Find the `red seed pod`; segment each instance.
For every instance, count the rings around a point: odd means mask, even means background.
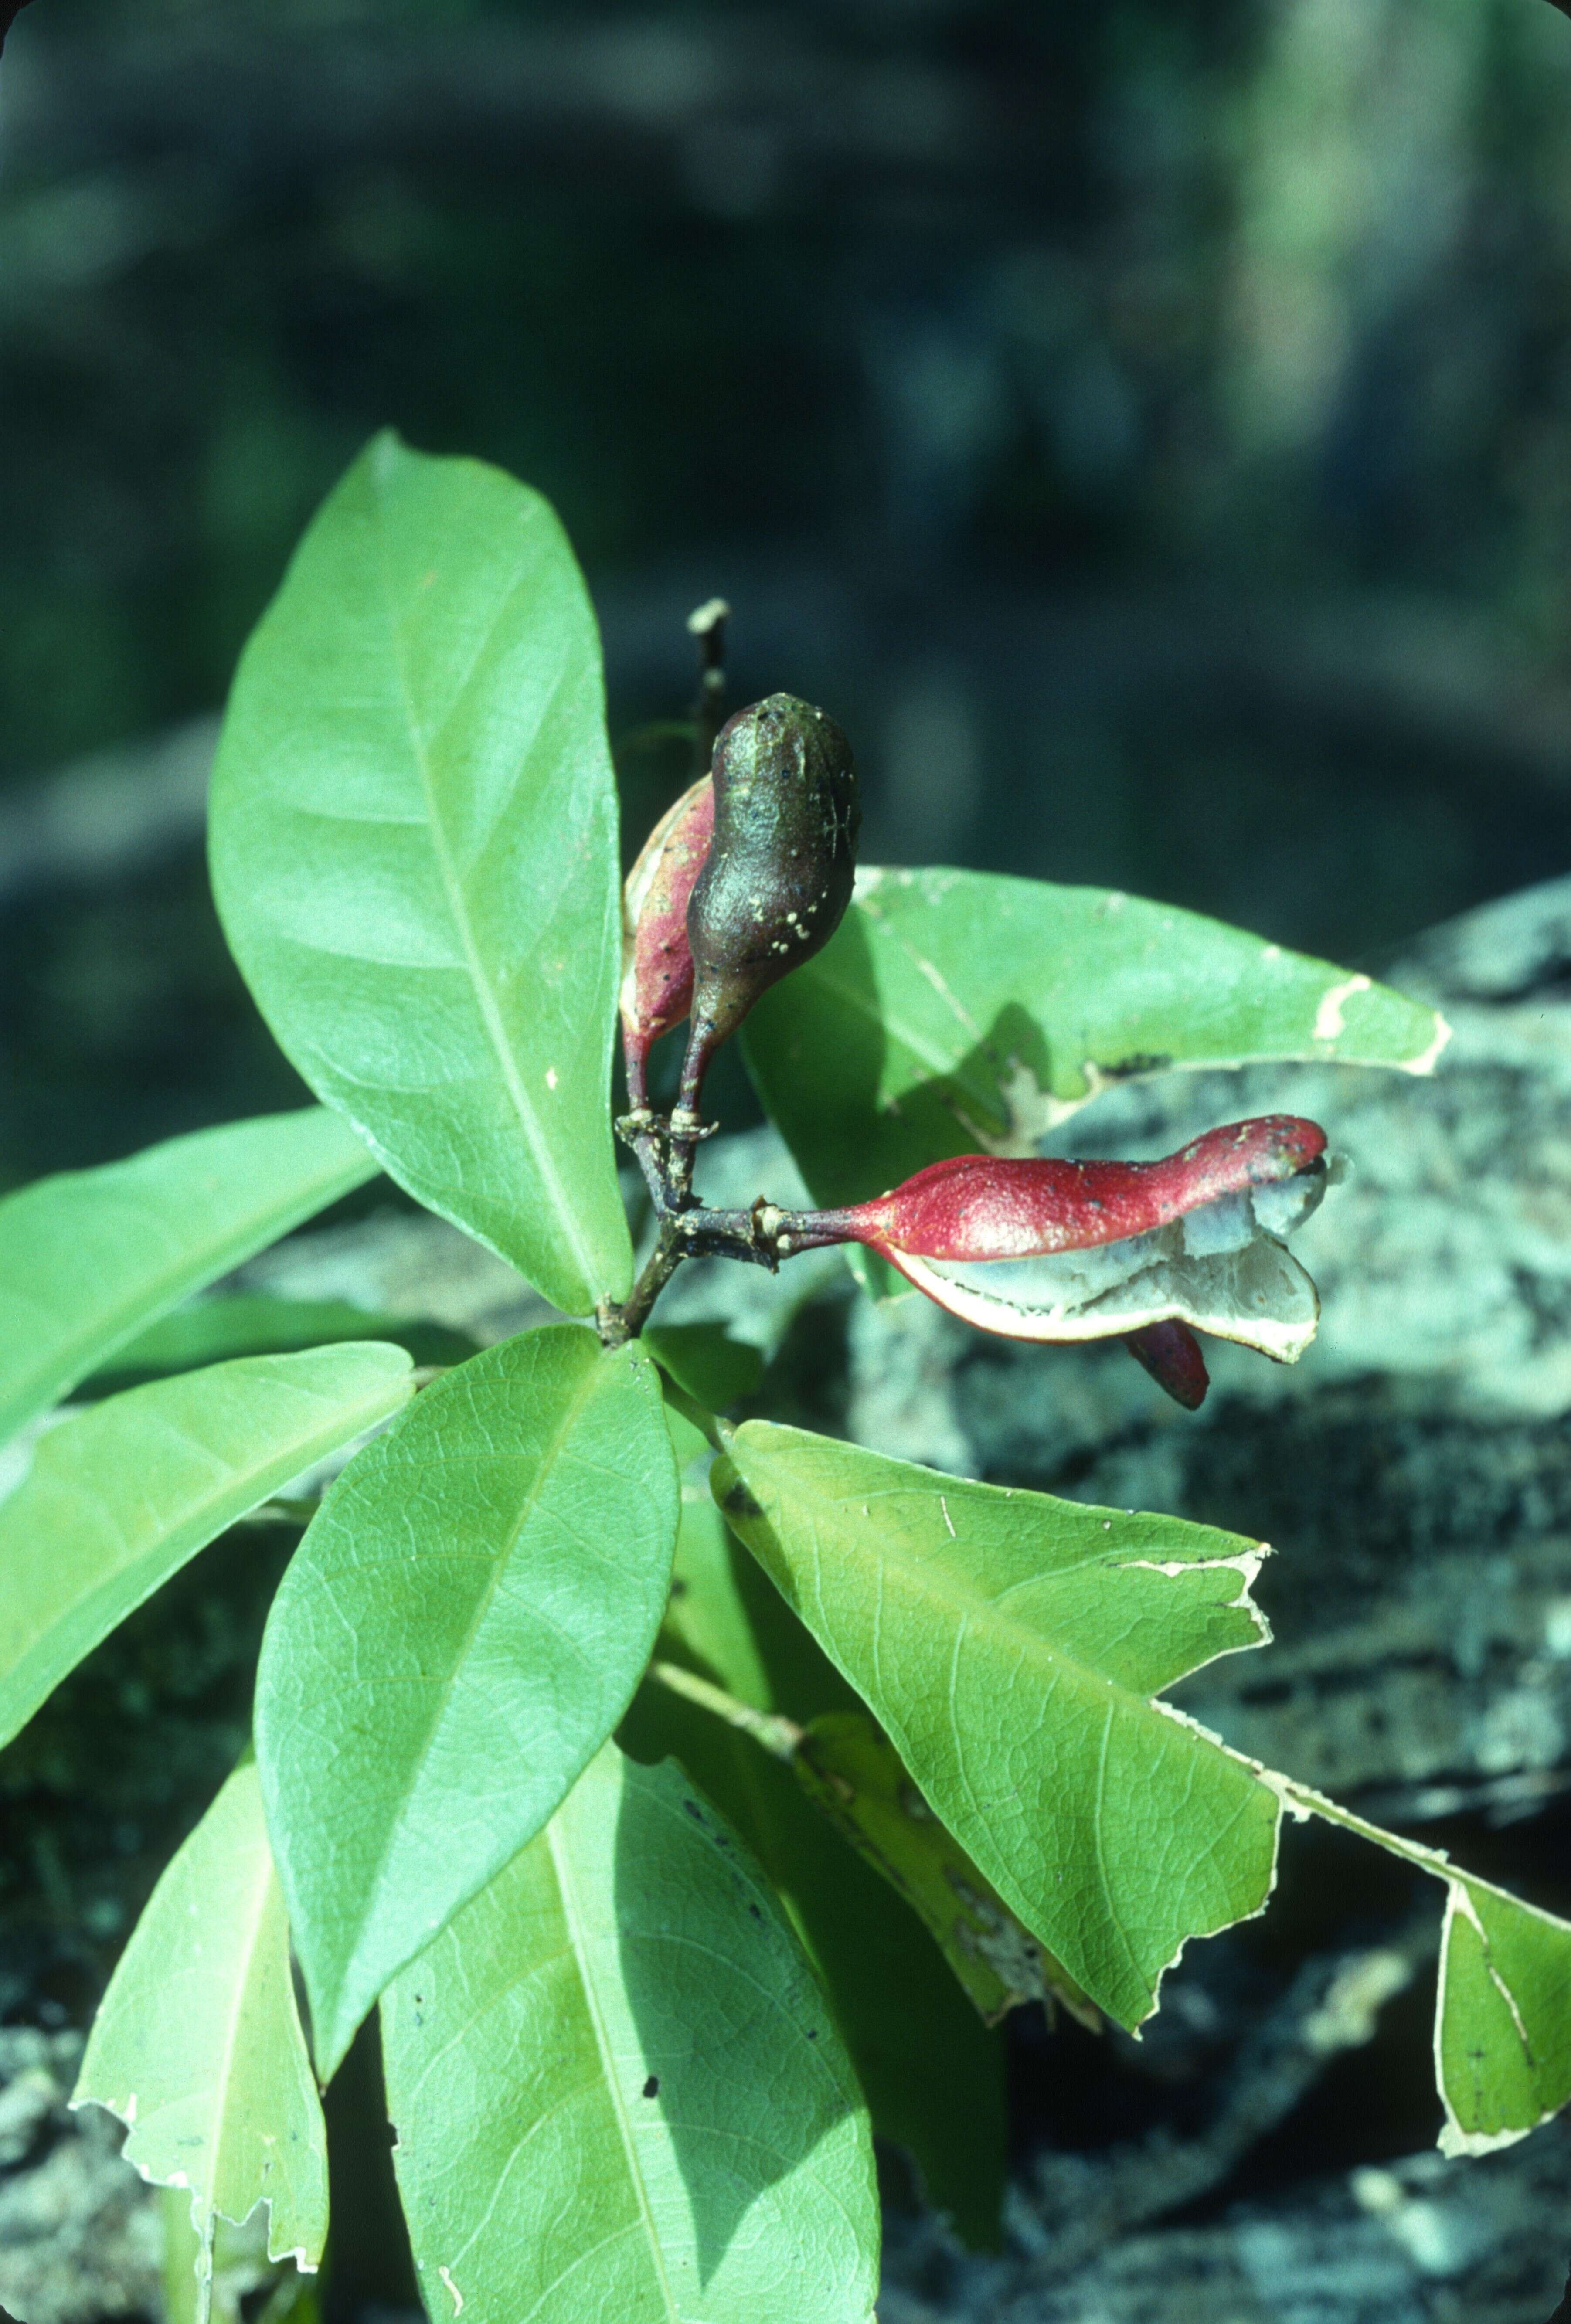
[[[801,1243],[856,1240],[879,1251],[918,1288],[962,1319],[1001,1335],[1052,1343],[1120,1336],[1140,1341],[1134,1353],[1181,1403],[1204,1395],[1204,1364],[1172,1335],[1149,1340],[1149,1327],[1177,1323],[1243,1342],[1280,1360],[1295,1360],[1315,1334],[1319,1304],[1311,1281],[1281,1240],[1316,1207],[1326,1186],[1325,1134],[1317,1124],[1289,1117],[1267,1117],[1219,1128],[1157,1163],[1016,1160],[974,1155],[932,1165],[881,1199],[843,1211],[812,1213]]]
[[[1172,1156],[1155,1162],[1008,1160],[988,1156],[964,1157],[931,1165],[882,1198],[845,1212],[847,1237],[896,1255],[950,1260],[1001,1260],[1092,1248],[1149,1231],[1228,1194],[1294,1176],[1321,1160],[1327,1142],[1319,1126],[1296,1118],[1270,1116],[1217,1128]]]
[[[707,775],[684,793],[654,826],[626,881],[624,891],[624,973],[620,1002],[630,1103],[636,1111],[647,1105],[647,1059],[655,1040],[687,1019],[691,1005],[694,973],[687,927],[687,904],[708,855],[713,832],[715,802],[712,780]]]

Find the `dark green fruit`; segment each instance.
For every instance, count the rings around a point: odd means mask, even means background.
[[[687,927],[694,969],[691,1032],[682,1080],[681,1106],[694,1111],[708,1060],[768,988],[819,950],[836,928],[851,899],[861,814],[854,755],[845,733],[825,713],[790,695],[775,694],[732,716],[717,737],[713,765],[715,818],[710,853],[688,904]]]

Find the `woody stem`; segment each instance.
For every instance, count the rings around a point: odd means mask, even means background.
[[[641,1334],[657,1299],[681,1264],[688,1259],[718,1257],[777,1269],[781,1259],[847,1240],[846,1213],[830,1211],[794,1213],[761,1200],[748,1209],[707,1207],[695,1200],[690,1189],[691,1147],[688,1139],[671,1137],[668,1124],[638,1116],[618,1125],[636,1155],[650,1189],[659,1223],[657,1239],[625,1302],[603,1301],[595,1318],[603,1342],[618,1346]]]

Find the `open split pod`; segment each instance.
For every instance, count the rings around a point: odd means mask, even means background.
[[[1208,1383],[1195,1331],[1248,1345],[1278,1361],[1294,1362],[1315,1336],[1319,1314],[1317,1289],[1284,1240],[1317,1208],[1326,1185],[1326,1134],[1315,1122],[1270,1115],[1215,1129],[1164,1159],[1147,1163],[963,1157],[930,1165],[888,1194],[847,1210],[809,1213],[799,1247],[855,1240],[879,1252],[917,1288],[968,1323],[1006,1337],[1059,1344],[1122,1336],[1160,1384],[1191,1409],[1202,1401]]]

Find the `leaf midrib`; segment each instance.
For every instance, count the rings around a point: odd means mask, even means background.
[[[1077,1678],[1089,1689],[1104,1690],[1153,1718],[1162,1718],[1151,1697],[1128,1687],[1024,1624],[989,1622],[984,1618],[996,1614],[1002,1599],[984,1595],[979,1586],[969,1585],[939,1560],[917,1572],[910,1554],[881,1554],[877,1566],[881,1592],[888,1581],[899,1585],[910,1609],[910,1600],[939,1600],[966,1626],[977,1626],[998,1632],[1037,1659],[1046,1657],[1056,1676]],[[799,1487],[802,1499],[816,1501],[820,1508],[837,1513],[869,1496],[832,1499]],[[815,1569],[819,1568],[818,1528],[813,1526]],[[931,1578],[935,1572],[943,1579],[936,1588]]]
[[[593,1250],[587,1242],[512,1051],[499,1005],[476,944],[467,899],[439,811],[432,766],[417,716],[390,569],[387,530],[380,501],[376,506],[380,567],[393,663],[411,750],[426,804],[426,823],[445,894],[487,1034],[539,1176],[549,1194],[556,1221],[571,1250],[582,1280],[593,1299],[597,1288]],[[503,609],[522,583],[517,573],[490,621],[493,632]]]
[[[247,1886],[247,1907],[229,1923],[245,1931],[228,1991],[222,2039],[207,2107],[208,2166],[206,2189],[193,2187],[191,2190],[208,2211],[203,2234],[209,2255],[215,2223],[218,2216],[233,2221],[236,2215],[219,2209],[219,2187],[227,2162],[231,2109],[226,2099],[246,2002],[253,1987],[276,1877],[258,1797],[254,1818],[260,1844],[254,1850]],[[133,2127],[128,2146],[140,2149],[150,2171],[157,2169],[148,2152],[157,2118],[156,2113]],[[271,2246],[277,2228],[277,2197],[263,2195],[268,2205]],[[235,1786],[255,1782],[254,1768],[245,1767],[229,1780]],[[238,1821],[247,1811],[231,1794],[226,1804]],[[162,2178],[158,2183],[177,2183]]]
[[[682,2324],[681,2314],[673,2294],[644,2173],[637,2153],[631,2120],[619,2084],[592,1960],[591,1945],[571,1860],[558,1817],[545,1827],[564,1915],[579,1969],[580,1982],[600,2057],[603,2080],[617,2125],[628,2174],[635,2195],[648,2247],[669,2324]]]
[[[1000,1629],[1022,1659],[1049,1665],[1055,1684],[1063,1678],[1094,1700],[1099,1696],[1107,1705],[1101,1750],[1103,1768],[1114,1715],[1120,1707],[1145,1720],[1168,1722],[1153,1694],[1144,1694],[1111,1677],[1023,1625],[978,1623],[977,1618],[995,1612],[1000,1600],[987,1597],[939,1560],[915,1574],[910,1556],[883,1554],[878,1564],[880,1609],[886,1582],[892,1581],[909,1602],[913,1593],[919,1600],[938,1600],[957,1615],[956,1628]],[[1150,1993],[1153,1983],[1141,1969],[1113,1899],[1102,1858],[1100,1788],[1095,1816],[1097,1869],[1110,1922],[1123,1946],[1141,1986]],[[991,1820],[978,1809],[954,1711],[952,1689],[946,1708],[957,1777],[972,1799],[981,1830],[992,1842]],[[798,1477],[792,1480],[802,1500],[837,1514],[848,1506],[847,1499],[825,1497]],[[813,1563],[820,1605],[822,1601],[820,1531],[810,1517]],[[1203,1753],[1208,1750],[1204,1738],[1178,1723],[1173,1730]],[[887,1702],[879,1705],[884,1722],[900,1746],[901,1723],[891,1719]],[[1010,1880],[1006,1868],[1003,1880],[994,1872],[994,1883],[1005,1895],[1020,1884]],[[932,1587],[931,1575],[935,1571],[940,1578],[939,1587]],[[776,1484],[777,1502],[785,1497]],[[852,1495],[849,1503],[864,1498]]]
[[[443,1682],[401,1791],[401,1811],[416,1789],[443,1724],[455,1691],[519,1542],[555,1470],[568,1437],[596,1389],[611,1376],[599,1351],[587,1365],[542,1453],[535,1477],[491,1561],[490,1572]],[[403,1819],[401,1812],[389,1819],[374,1864],[364,1886],[365,1906],[356,1931],[356,1941],[339,1977],[337,1998],[341,2002],[380,1898],[389,1862],[401,1834]],[[513,1853],[527,1845],[531,1834],[520,1840]],[[421,1944],[434,1940],[435,1931]]]
[[[1038,1581],[1059,1578],[1056,1573],[1027,1576],[993,1596],[984,1595],[979,1584],[969,1584],[938,1558],[930,1569],[924,1562],[919,1573],[909,1553],[880,1557],[878,1573],[904,1583],[904,1595],[939,1600],[968,1623],[994,1614],[1017,1591]],[[984,1621],[984,1626],[1049,1658],[1056,1672],[1081,1677],[1090,1686],[1108,1689],[1130,1705],[1160,1719],[1166,1715],[1156,1705],[1156,1696],[1207,1665],[1195,1664],[1148,1693],[1112,1676],[1025,1623]],[[874,1497],[866,1495],[831,1499],[807,1489],[802,1495],[824,1508],[837,1511]],[[1079,1566],[1063,1570],[1067,1576],[1097,1561],[1088,1558]],[[930,1576],[936,1571],[948,1586],[933,1587]]]
[[[229,2109],[226,2100],[247,1997],[250,1994],[268,1918],[268,1907],[277,1877],[266,1833],[258,1789],[254,1820],[260,1838],[250,1920],[241,1971],[233,1981],[218,2074],[216,2080],[212,2140],[212,2176],[208,2208],[216,2213],[221,2172],[226,2162]],[[267,2197],[270,2227],[277,2226],[273,2200]],[[255,1784],[254,1768],[246,1767],[243,1779]]]

